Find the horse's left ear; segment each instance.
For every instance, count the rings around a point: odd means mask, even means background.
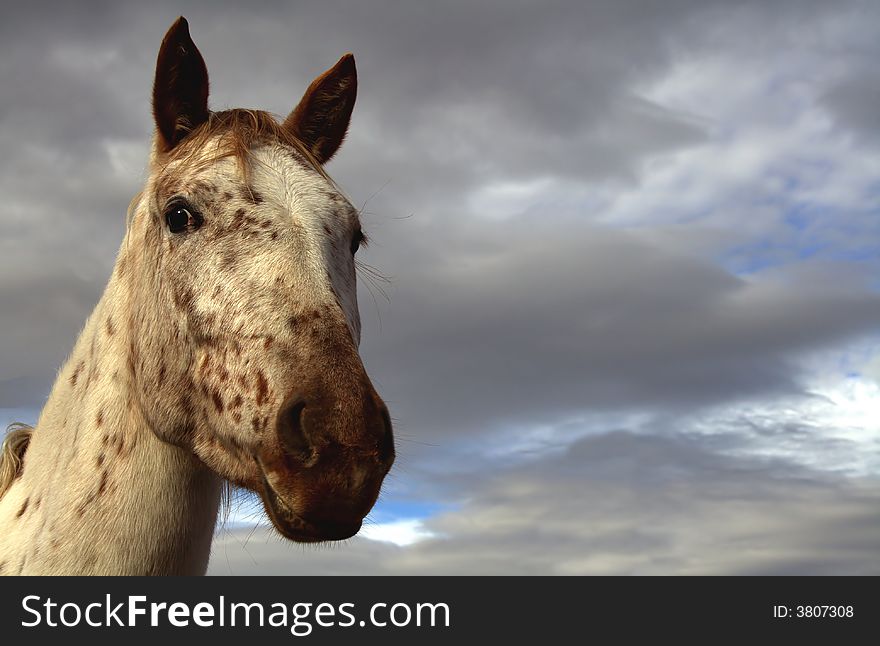
[[[306,145],[318,162],[324,164],[334,155],[345,137],[356,98],[357,88],[357,74],[353,55],[349,53],[345,55],[331,68],[312,82],[298,105],[284,122],[284,127]]]
[[[172,149],[195,128],[208,119],[208,77],[206,65],[199,51],[190,36],[187,20],[181,16],[169,29],[162,43],[158,56],[153,92],[153,112],[158,131],[158,144],[161,151],[166,152]]]

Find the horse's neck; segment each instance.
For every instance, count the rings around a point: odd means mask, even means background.
[[[23,473],[0,500],[0,569],[4,573],[93,573],[142,574],[203,573],[207,564],[220,495],[220,480],[187,451],[160,441],[142,420],[141,405],[133,395],[126,367],[129,343],[122,290],[116,289],[115,274],[83,331],[70,358],[60,372],[26,451]]]

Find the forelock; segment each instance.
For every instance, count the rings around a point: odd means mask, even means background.
[[[280,145],[294,152],[297,161],[304,164],[332,183],[332,179],[303,143],[280,124],[273,115],[265,111],[245,109],[234,109],[210,113],[208,120],[196,128],[177,146],[169,152],[156,154],[156,161],[162,170],[172,165],[178,170],[181,166],[197,172],[225,158],[234,158],[246,179],[250,176],[252,159],[250,150],[259,145]]]

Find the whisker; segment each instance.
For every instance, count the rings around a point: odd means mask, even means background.
[[[375,191],[369,196],[365,199],[361,207],[358,211],[359,215],[367,212],[365,210],[367,204],[381,192],[391,181],[390,177]]]

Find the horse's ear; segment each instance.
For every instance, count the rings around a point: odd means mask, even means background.
[[[206,65],[199,51],[190,36],[187,20],[181,16],[175,22],[164,37],[158,56],[153,92],[153,112],[156,124],[159,150],[166,152],[172,149],[195,128],[208,119],[209,113],[207,105],[208,91],[208,78]]]
[[[335,153],[345,137],[356,98],[357,88],[357,74],[353,55],[349,53],[345,55],[331,68],[312,82],[298,105],[284,122],[284,127],[306,145],[317,160],[322,164],[327,162]]]

